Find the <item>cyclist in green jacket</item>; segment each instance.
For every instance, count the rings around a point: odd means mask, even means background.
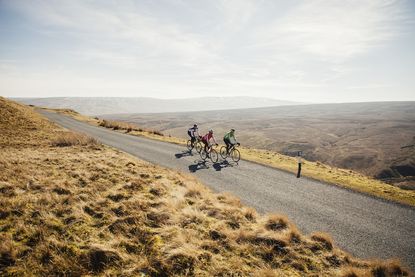
[[[226,145],[227,154],[229,154],[229,148],[230,150],[235,144],[240,145],[236,140],[234,135],[235,131],[236,130],[232,129],[227,133],[226,133],[223,139]]]

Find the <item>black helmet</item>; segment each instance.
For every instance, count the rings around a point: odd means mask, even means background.
[[[193,124],[195,125],[193,127],[197,128],[198,127],[197,124]]]
[[[229,131],[234,132],[235,132],[235,129],[232,129]]]

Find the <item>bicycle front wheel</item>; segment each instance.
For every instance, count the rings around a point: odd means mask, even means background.
[[[234,148],[231,152],[231,157],[233,161],[237,163],[238,161],[239,163],[240,158],[240,154],[239,150],[235,149]]]
[[[187,148],[190,152],[193,148],[191,142],[191,140],[188,140],[187,143]]]
[[[212,149],[210,153],[210,161],[211,159],[212,163],[216,163],[218,160],[218,154],[216,150],[214,149]]]
[[[203,146],[201,142],[197,142],[196,145],[196,150],[198,153],[202,153],[201,152],[203,148]]]
[[[227,155],[226,146],[222,146],[220,149],[220,156],[224,159],[228,158],[227,157]]]

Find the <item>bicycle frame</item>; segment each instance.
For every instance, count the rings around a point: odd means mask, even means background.
[[[231,152],[232,152],[232,150],[236,149],[236,144],[233,144],[229,149],[227,153],[227,157],[229,157]],[[226,148],[226,145],[225,146]]]

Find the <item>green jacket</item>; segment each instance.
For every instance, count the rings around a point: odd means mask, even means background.
[[[232,143],[236,142],[236,140],[234,134],[235,133],[229,132],[225,134],[224,139],[224,140],[228,140]]]

